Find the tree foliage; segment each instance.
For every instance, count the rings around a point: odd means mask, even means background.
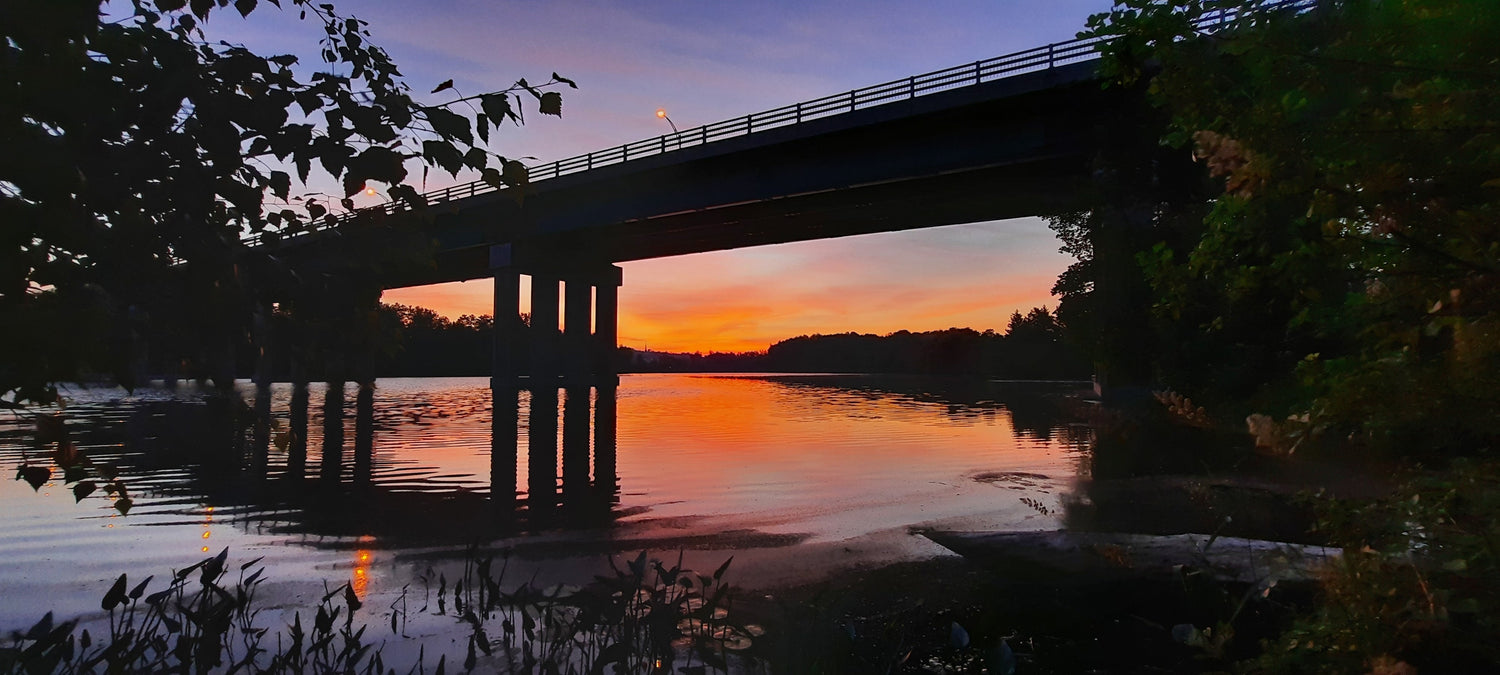
[[[1197,331],[1178,343],[1212,359],[1193,364],[1199,372],[1232,367],[1234,359],[1256,363],[1239,394],[1277,414],[1309,413],[1313,431],[1407,452],[1420,450],[1471,451],[1488,447],[1500,436],[1500,326],[1500,243],[1500,42],[1500,5],[1452,0],[1343,0],[1319,3],[1309,11],[1259,11],[1259,1],[1168,2],[1122,0],[1111,13],[1095,16],[1086,35],[1117,38],[1104,49],[1107,73],[1119,83],[1145,86],[1153,103],[1171,117],[1165,144],[1191,149],[1220,187],[1199,227],[1178,247],[1165,242],[1139,257],[1155,289],[1159,319]],[[1240,12],[1221,32],[1203,38],[1192,23],[1221,8]],[[1192,384],[1208,390],[1224,383],[1201,377]]]
[[[223,313],[221,332],[242,329],[248,313],[238,310],[250,288],[246,275],[258,254],[241,240],[250,232],[267,241],[332,222],[338,213],[354,210],[350,197],[368,185],[383,184],[391,201],[420,212],[424,200],[406,181],[409,159],[453,173],[471,169],[497,185],[525,183],[525,166],[489,151],[490,132],[507,122],[520,123],[524,95],[532,96],[541,113],[561,114],[560,94],[542,89],[574,83],[557,75],[538,87],[520,79],[512,88],[430,106],[417,101],[387,52],[374,43],[366,21],[336,13],[333,5],[302,0],[266,0],[278,10],[322,25],[321,66],[305,68],[294,55],[266,55],[210,37],[210,22],[230,20],[230,0],[133,0],[122,7],[99,0],[19,0],[0,5],[0,167],[0,238],[0,332],[6,359],[0,370],[0,399],[10,404],[51,399],[55,382],[106,374],[130,385],[128,343],[139,337],[149,316],[172,310],[157,301],[167,289],[186,289],[195,310]],[[343,187],[338,197],[294,195],[294,184],[306,184],[320,170]],[[257,10],[257,0],[235,0],[231,9],[240,16]]]

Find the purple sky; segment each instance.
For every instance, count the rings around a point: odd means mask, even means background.
[[[681,129],[1072,38],[1089,14],[1109,9],[1109,0],[992,0],[988,2],[567,2],[468,0],[344,0],[337,9],[370,22],[374,40],[388,50],[419,97],[438,104],[451,96],[425,93],[447,78],[465,95],[506,88],[519,77],[544,82],[553,71],[578,82],[579,90],[565,90],[563,118],[528,115],[528,125],[493,134],[491,148],[502,155],[550,161],[669,132],[653,111],[663,107]],[[621,293],[621,343],[670,350],[759,349],[780,338],[816,332],[927,330],[958,326],[1002,329],[1013,310],[1054,303],[1048,289],[1068,261],[1041,220],[1019,219],[627,263]],[[208,25],[210,38],[242,42],[261,53],[313,54],[320,29],[262,4],[249,21],[218,15]],[[483,281],[386,292],[385,301],[420,304],[450,315],[489,312],[490,286]],[[438,189],[457,181],[433,169],[426,187]]]

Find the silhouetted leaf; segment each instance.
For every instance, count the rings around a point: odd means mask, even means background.
[[[647,552],[643,550],[637,557],[629,563],[630,572],[637,578],[644,577],[646,572]]]
[[[205,561],[201,578],[204,584],[210,583],[222,573],[227,559],[228,548],[227,546],[218,554],[209,560]]]
[[[128,515],[129,510],[133,507],[133,500],[127,497],[123,497],[114,501],[114,508],[122,514],[120,515]]]
[[[287,172],[281,171],[272,171],[268,183],[273,195],[282,200],[287,200],[290,190],[290,176]]]
[[[440,107],[429,107],[423,109],[429,124],[435,132],[447,139],[452,139],[467,144],[471,143],[473,139],[469,118]]]
[[[154,575],[148,577],[129,592],[129,597],[134,600],[140,599],[143,594],[145,589],[149,583],[154,577]]]
[[[717,581],[721,580],[723,576],[729,567],[733,559],[732,555],[717,568],[713,574],[713,579]]]
[[[539,103],[539,112],[542,114],[552,115],[560,117],[562,112],[562,98],[560,93],[556,92],[545,92],[541,97]]]
[[[507,160],[502,164],[501,178],[504,183],[511,186],[517,186],[526,185],[529,181],[529,170],[523,163],[518,160]]]
[[[235,0],[234,6],[236,10],[240,12],[243,18],[247,16],[256,8],[257,0]]]
[[[435,94],[448,89],[452,89],[454,87],[454,83],[452,79],[448,79],[441,83],[429,93]]]
[[[101,604],[102,609],[108,611],[123,602],[127,599],[126,590],[126,574],[121,574],[103,598]]]
[[[84,480],[88,475],[87,470],[80,466],[71,466],[64,470],[64,483],[76,483]]]
[[[464,157],[451,143],[439,140],[425,140],[422,144],[424,158],[435,163],[451,174],[455,175],[464,167]]]
[[[77,503],[91,494],[96,490],[96,484],[92,481],[80,481],[73,487],[73,491],[75,498],[75,503]]]
[[[572,80],[564,77],[553,71],[552,76],[553,80],[566,84],[570,87],[576,89],[577,87],[576,83]]]
[[[39,640],[43,638],[52,631],[54,622],[53,613],[49,611],[35,624],[29,629],[25,635],[25,639],[32,640]]]
[[[32,465],[24,465],[18,468],[17,479],[24,480],[36,490],[49,481],[51,476],[51,468]]]
[[[206,20],[207,16],[215,4],[215,0],[190,0],[189,5],[191,12],[201,20]]]
[[[490,94],[480,97],[481,108],[490,121],[497,126],[507,118],[516,119],[509,97],[503,94]]]
[[[351,585],[345,585],[345,601],[351,612],[359,610],[362,606],[362,603],[353,589]]]

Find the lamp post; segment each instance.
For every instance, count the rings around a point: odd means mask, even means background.
[[[657,117],[666,120],[671,127],[680,149],[682,146],[682,142],[680,132],[667,114],[664,108],[658,108],[655,113]]]

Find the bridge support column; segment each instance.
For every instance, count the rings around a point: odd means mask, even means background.
[[[589,347],[592,297],[593,286],[587,281],[576,277],[565,281],[564,318],[565,374],[571,385],[575,385],[588,382],[593,365]]]
[[[559,278],[544,274],[531,274],[531,376],[532,386],[555,387],[555,380],[558,374],[556,358],[560,336],[558,329],[559,309]]]
[[[520,335],[519,300],[519,274],[512,268],[493,269],[494,290],[493,311],[492,375],[491,380],[491,389],[512,389],[516,387],[519,374],[517,354]]]
[[[615,366],[618,343],[618,289],[622,282],[621,268],[610,265],[608,277],[595,286],[595,313],[593,342],[594,360],[593,368],[596,383],[601,387],[608,386],[612,387],[618,383]]]

